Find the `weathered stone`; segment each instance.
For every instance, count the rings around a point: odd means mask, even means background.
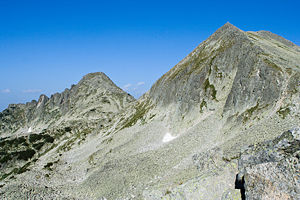
[[[300,156],[300,151],[299,128],[295,128],[284,133],[273,140],[262,143],[246,148],[242,153],[239,162],[239,178],[244,180],[245,197],[250,200],[255,199],[281,199],[300,199],[300,164],[299,160]]]

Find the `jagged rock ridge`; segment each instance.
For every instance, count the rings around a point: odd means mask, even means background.
[[[38,101],[32,100],[34,101],[24,104],[12,104],[0,114],[0,134],[11,134],[15,132],[26,132],[31,126],[31,130],[35,130],[38,132],[44,129],[61,124],[69,124],[84,120],[90,123],[98,119],[107,120],[134,101],[134,98],[123,91],[119,88],[103,73],[98,72],[89,74],[83,77],[77,85],[72,85],[71,89],[66,89],[61,93],[55,93],[49,98],[45,95],[41,95]]]

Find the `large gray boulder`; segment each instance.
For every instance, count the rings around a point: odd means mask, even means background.
[[[281,135],[273,140],[250,146],[244,149],[239,160],[239,169],[240,171],[237,182],[243,183],[244,188],[241,189],[246,200],[251,200],[261,199],[278,200],[300,199],[300,161],[299,163],[300,155],[300,128],[295,128],[285,132]]]

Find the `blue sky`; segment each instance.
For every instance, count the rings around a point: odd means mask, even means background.
[[[36,99],[43,93],[49,96],[56,92],[61,92],[80,80],[82,76],[90,72],[103,71],[120,87],[137,97],[149,89],[155,81],[183,58],[217,29],[228,21],[243,30],[267,30],[280,35],[299,45],[300,41],[300,4],[298,0],[248,1],[158,1],[154,0],[150,1],[96,1],[88,0],[80,1],[46,0],[40,1],[26,0],[0,0],[0,111],[6,108],[9,103],[22,103]]]

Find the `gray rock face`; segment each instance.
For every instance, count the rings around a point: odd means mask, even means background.
[[[55,93],[49,99],[46,95],[41,95],[38,102],[34,101],[24,104],[14,104],[10,106],[0,114],[0,135],[3,134],[9,135],[15,132],[26,132],[30,128],[37,132],[47,128],[57,126],[60,124],[69,124],[78,120],[86,120],[93,121],[101,119],[104,120],[110,118],[131,103],[135,101],[135,99],[116,86],[105,74],[100,72],[98,73],[92,73],[85,76],[83,78],[77,85],[72,85],[71,89],[67,89],[61,93]]]
[[[211,108],[225,100],[223,107],[223,114],[230,118],[237,118],[241,121],[246,121],[256,112],[262,112],[262,110],[275,109],[280,112],[280,109],[284,110],[288,106],[298,108],[297,102],[290,102],[285,106],[285,102],[281,102],[285,97],[288,88],[293,88],[295,93],[299,93],[299,84],[292,80],[299,76],[300,64],[299,55],[299,47],[277,35],[267,32],[261,31],[257,33],[242,31],[232,25],[227,23],[206,40],[199,45],[194,51],[163,76],[154,84],[149,93],[151,100],[161,107],[165,107],[171,104],[175,104],[179,116],[196,109],[202,111],[210,107]],[[280,51],[285,48],[292,48],[290,53]],[[278,108],[279,104],[275,104],[280,101],[282,105]],[[289,91],[287,95],[293,95]],[[276,49],[273,45],[278,45]],[[278,46],[282,47],[280,50]]]
[[[300,164],[299,160],[300,156],[300,128],[295,128],[284,133],[280,136],[273,140],[262,143],[246,148],[242,153],[239,162],[239,181],[244,180],[245,198],[250,200],[255,199],[276,199],[280,200],[287,199],[300,199]]]

